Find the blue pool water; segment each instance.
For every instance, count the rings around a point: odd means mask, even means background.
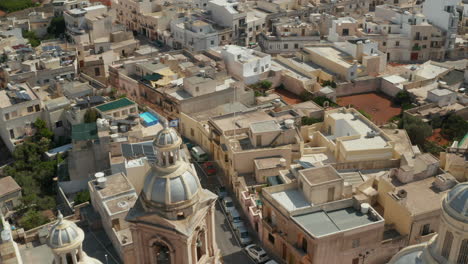
[[[152,114],[148,112],[143,112],[145,113],[140,114],[141,119],[142,118],[145,125],[148,126],[156,125],[158,122],[158,118],[156,117]]]

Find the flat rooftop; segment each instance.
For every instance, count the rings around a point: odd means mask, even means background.
[[[450,189],[443,191],[439,191],[433,187],[433,183],[436,177],[430,177],[423,180],[411,182],[411,183],[404,184],[395,188],[394,192],[396,193],[400,190],[404,190],[407,192],[406,205],[408,209],[413,215],[417,215],[438,210],[440,210],[440,202],[442,198]]]
[[[111,196],[115,196],[121,193],[127,192],[132,190],[134,189],[133,187],[125,176],[121,173],[117,173],[109,176],[104,177],[107,179],[106,186],[106,187],[102,189],[95,185],[94,186],[96,190],[100,195],[103,199]],[[96,180],[95,180],[91,183],[96,184]]]
[[[282,130],[279,124],[274,120],[269,120],[267,121],[266,121],[251,123],[250,128],[253,133],[259,133],[277,131]]]
[[[342,178],[339,174],[333,167],[329,166],[323,166],[325,167],[312,168],[300,170],[299,172],[310,184],[315,185],[323,183],[342,179]]]
[[[305,50],[309,53],[314,53],[322,57],[332,61],[338,64],[343,67],[348,68],[352,66],[352,63],[348,62],[346,58],[350,58],[350,56],[337,49],[333,47],[305,47],[304,50]]]
[[[136,193],[131,193],[133,194],[123,195],[114,199],[109,200],[105,201],[105,206],[110,214],[111,215],[113,215],[119,213],[128,211],[133,206],[136,201],[138,197],[137,197]]]
[[[375,128],[372,127],[361,119],[361,117],[356,117],[351,113],[334,112],[329,115],[335,120],[335,134],[326,137],[333,140],[339,137],[352,136],[356,135],[360,135],[360,138],[342,141],[344,147],[349,150],[357,150],[376,149],[381,148],[388,147],[387,141],[380,135],[376,135],[373,137],[366,137],[367,133],[373,132]]]
[[[260,169],[268,169],[275,168],[280,165],[280,161],[281,157],[277,156],[279,157],[262,158],[260,159],[255,159],[254,162],[257,168]]]
[[[250,124],[256,122],[270,120],[275,119],[263,111],[259,110],[254,110],[252,111],[242,112],[238,112],[230,114],[223,116],[212,118],[212,122],[218,126],[222,131],[227,131],[242,128],[249,128]]]
[[[308,232],[315,237],[320,237],[347,230],[371,224],[376,222],[380,219],[374,219],[368,214],[363,214],[358,210],[354,209],[354,206],[327,212],[322,210],[315,212],[292,216],[293,220],[303,227]]]
[[[310,207],[311,205],[306,199],[302,192],[296,188],[291,188],[293,189],[288,189],[281,191],[271,193],[271,196],[284,208],[288,211],[292,211],[303,208]]]

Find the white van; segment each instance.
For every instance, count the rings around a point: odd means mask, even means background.
[[[206,152],[200,147],[198,146],[194,146],[190,151],[191,154],[193,158],[196,162],[202,162],[208,160],[208,156]]]

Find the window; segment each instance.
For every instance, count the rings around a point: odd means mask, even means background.
[[[225,153],[224,158],[225,162],[228,162],[229,161],[227,153],[226,155]]]
[[[399,40],[398,42],[397,40],[395,43],[395,47],[396,45],[398,47],[400,44]]]
[[[342,32],[343,37],[344,36],[348,36],[349,34],[349,29],[343,29]]]
[[[220,38],[224,41],[225,40],[225,36],[224,35]]]
[[[63,122],[62,121],[58,121],[55,123],[55,127],[58,128],[63,126]]]
[[[284,49],[288,49],[288,44],[284,44]]]
[[[460,247],[459,254],[457,260],[457,264],[463,264],[468,263],[468,239],[464,239],[461,244]]]
[[[275,240],[274,236],[270,233],[269,232],[268,238],[269,242],[274,245],[275,244]]]
[[[360,239],[354,239],[352,242],[352,248],[356,248],[360,246]]]
[[[191,127],[190,132],[190,133],[193,138],[194,134],[194,129],[192,128]]]
[[[95,76],[100,76],[100,68],[96,67],[95,69],[94,67],[94,72]]]
[[[430,228],[430,224],[426,224],[422,226],[421,230],[420,234],[421,232],[421,236],[423,236],[427,235],[431,233]]]
[[[299,44],[297,42],[295,45],[294,43],[294,48],[297,49],[299,48]]]
[[[34,111],[34,110],[33,106],[31,106],[27,107],[28,114],[29,113]]]
[[[251,26],[248,30],[250,31],[248,32],[252,32],[253,30]]]
[[[359,258],[355,258],[352,260],[352,264],[359,264]]]
[[[447,259],[448,259],[450,254],[452,242],[453,240],[453,235],[451,232],[447,232],[444,239],[441,255]]]
[[[214,45],[214,40],[211,40],[210,44],[211,42],[211,45]]]
[[[199,88],[198,85],[195,89],[196,92],[199,92]]]
[[[171,256],[169,248],[164,244],[160,243],[155,243],[153,246],[155,251],[156,263],[159,264],[171,264]]]
[[[307,240],[307,239],[303,237],[302,239],[302,243],[301,247],[303,251],[307,254],[308,245]]]
[[[10,129],[9,131],[10,135],[10,138],[13,139],[15,138],[14,129]]]
[[[9,113],[6,113],[5,116],[5,120],[9,120],[10,118],[10,117]]]
[[[386,42],[384,41],[382,44],[382,46],[386,46]]]
[[[40,105],[35,105],[35,110],[36,112],[40,111]]]
[[[256,25],[256,31],[260,30],[259,29],[259,25]]]

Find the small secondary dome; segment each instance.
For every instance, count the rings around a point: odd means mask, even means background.
[[[180,143],[181,140],[176,131],[172,128],[165,126],[162,130],[157,133],[154,140],[153,145],[157,147],[162,148],[170,147],[176,144]]]
[[[47,244],[53,249],[58,248],[65,247],[69,245],[74,244],[77,242],[81,243],[84,237],[83,232],[80,228],[76,226],[76,224],[70,221],[63,219],[63,215],[59,212],[58,216],[58,220],[56,224],[52,227],[49,233],[49,236],[47,240]]]
[[[446,206],[446,211],[449,215],[458,220],[463,222],[468,223],[468,183],[463,183],[456,185],[453,189],[449,191],[444,201],[444,205]]]

